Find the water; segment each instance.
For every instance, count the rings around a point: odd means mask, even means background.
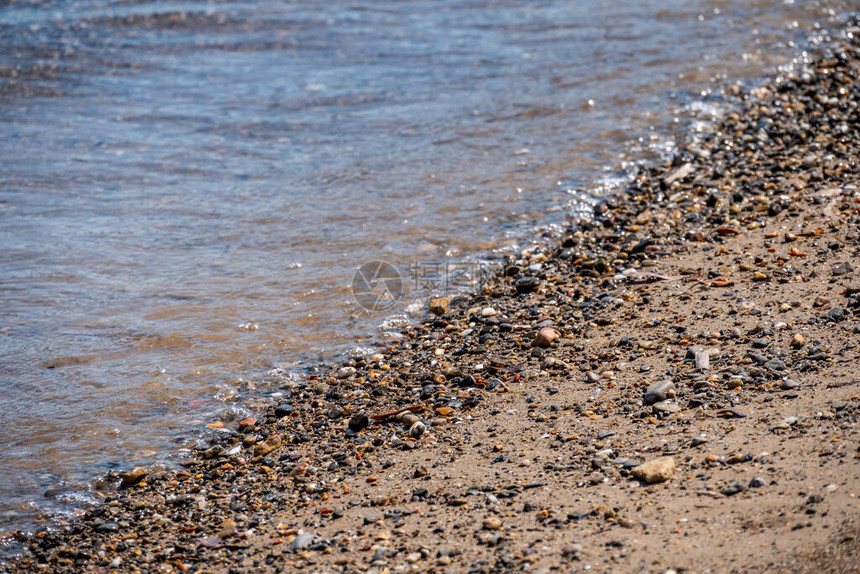
[[[719,89],[736,80],[750,82],[797,55],[814,21],[825,27],[852,2],[506,0],[453,2],[356,0],[352,2],[272,1],[20,0],[0,3],[0,448],[0,529],[33,527],[41,510],[67,510],[88,499],[89,481],[109,469],[138,464],[169,464],[186,438],[234,401],[272,385],[274,367],[289,375],[318,360],[380,341],[380,323],[422,292],[407,270],[463,263],[526,245],[536,226],[564,222],[569,187],[600,193],[622,162],[657,157],[694,119],[682,107],[703,100],[720,103]],[[404,275],[406,294],[398,307],[385,313],[362,313],[349,290],[357,266],[376,259],[392,262]]]

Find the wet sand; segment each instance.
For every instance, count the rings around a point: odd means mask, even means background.
[[[320,373],[252,406],[258,419],[212,422],[210,443],[186,461],[184,471],[145,469],[114,477],[101,505],[71,523],[19,538],[24,550],[8,571],[275,572],[494,572],[499,571],[696,572],[852,572],[860,559],[860,432],[860,371],[857,367],[860,336],[860,192],[858,119],[860,98],[860,29],[854,21],[840,40],[820,49],[809,64],[750,91],[711,136],[690,144],[671,164],[642,169],[626,191],[598,206],[593,221],[569,229],[563,238],[549,237],[507,262],[506,270],[471,297],[434,301],[428,318],[377,355],[319,368]]]

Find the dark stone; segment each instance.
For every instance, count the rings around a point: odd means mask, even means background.
[[[348,427],[353,433],[357,433],[367,428],[369,424],[369,418],[366,414],[360,413],[351,417],[348,423]]]
[[[826,318],[828,321],[835,322],[841,322],[846,318],[844,309],[839,308],[834,308],[827,313]]]
[[[754,488],[758,488],[762,487],[766,485],[766,482],[764,478],[760,477],[755,477],[750,480],[749,487]]]
[[[745,486],[739,483],[735,483],[725,488],[720,491],[722,495],[728,496],[732,496],[746,490]]]
[[[296,410],[294,406],[287,404],[276,407],[275,412],[275,416],[278,418],[282,418],[291,415]]]
[[[536,277],[530,276],[525,276],[519,278],[516,282],[516,288],[517,292],[522,294],[529,293],[537,289],[540,284],[540,280]]]

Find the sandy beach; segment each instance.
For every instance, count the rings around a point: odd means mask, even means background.
[[[627,189],[596,207],[593,220],[571,226],[562,237],[548,237],[506,262],[505,270],[472,295],[431,301],[428,317],[376,354],[331,366],[249,407],[261,415],[251,420],[212,421],[209,442],[177,470],[144,468],[107,477],[103,504],[68,522],[29,535],[9,533],[24,549],[5,569],[11,572],[628,572],[856,572],[860,561],[860,349],[860,130],[860,27],[854,22],[802,66],[737,95],[738,105],[706,137],[692,138],[670,163],[641,169]]]

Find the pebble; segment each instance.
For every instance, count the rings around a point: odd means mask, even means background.
[[[776,372],[781,372],[787,370],[787,367],[784,362],[778,359],[774,359],[767,361],[764,365],[764,367],[771,371]]]
[[[644,463],[632,469],[631,474],[636,478],[649,484],[663,482],[668,480],[673,476],[675,469],[675,462],[673,457],[662,457]]]
[[[520,278],[516,282],[516,288],[517,292],[522,294],[531,292],[538,288],[540,284],[540,280],[536,277],[530,276],[525,276]]]
[[[544,327],[536,335],[532,344],[537,347],[550,347],[554,341],[560,337],[560,333],[556,329],[549,327]]]
[[[853,272],[853,266],[848,262],[838,262],[831,265],[831,271],[833,276],[839,276],[849,274]]]
[[[839,308],[834,308],[827,313],[826,318],[828,321],[835,322],[841,322],[846,318],[844,309]]]
[[[765,486],[766,482],[764,478],[758,476],[751,479],[749,485],[750,488],[760,488]]]
[[[254,456],[264,456],[274,450],[281,445],[282,439],[277,435],[272,435],[266,439],[263,443],[259,443],[255,445],[254,450]]]
[[[422,421],[417,421],[412,424],[409,430],[409,433],[412,438],[419,439],[423,436],[426,431],[426,426]]]
[[[797,333],[792,337],[791,346],[796,349],[799,349],[803,347],[806,341],[802,334]]]
[[[372,512],[363,516],[363,520],[364,524],[373,524],[378,523],[382,521],[382,517],[379,513]]]
[[[147,476],[147,471],[141,467],[137,467],[132,470],[121,475],[121,488],[127,488],[135,485],[141,482]]]
[[[552,357],[545,357],[541,363],[541,368],[544,370],[569,370],[570,366],[562,360]]]
[[[653,412],[658,413],[668,414],[672,414],[680,412],[681,408],[678,404],[675,403],[670,400],[666,400],[654,404],[652,407]]]
[[[800,386],[800,382],[796,380],[792,379],[786,379],[781,383],[780,388],[783,390],[789,390],[794,389]]]
[[[215,535],[223,540],[234,536],[237,531],[238,525],[234,520],[230,519],[225,519],[221,524],[218,533]]]
[[[428,303],[430,312],[437,316],[441,316],[448,312],[450,300],[448,297],[441,297],[439,298],[431,298]]]
[[[290,551],[294,553],[304,551],[313,543],[315,536],[309,532],[299,531],[299,532],[290,544]]]
[[[356,368],[349,366],[345,366],[338,370],[336,375],[338,379],[342,379],[347,378],[353,375],[357,372]]]
[[[369,424],[369,418],[365,413],[360,413],[352,416],[349,420],[348,425],[348,429],[354,433],[357,433],[367,428]]]
[[[739,483],[735,483],[728,486],[719,492],[725,496],[732,496],[742,492],[746,490],[746,488],[743,484]]]
[[[491,516],[484,519],[482,523],[482,528],[486,530],[500,530],[502,526],[502,520],[495,516]]]
[[[276,407],[275,412],[275,416],[278,418],[282,418],[292,414],[296,410],[294,406],[287,404]]]
[[[669,380],[652,383],[645,392],[643,400],[646,405],[650,405],[659,401],[663,401],[670,397],[674,397],[676,390],[673,381]]]

